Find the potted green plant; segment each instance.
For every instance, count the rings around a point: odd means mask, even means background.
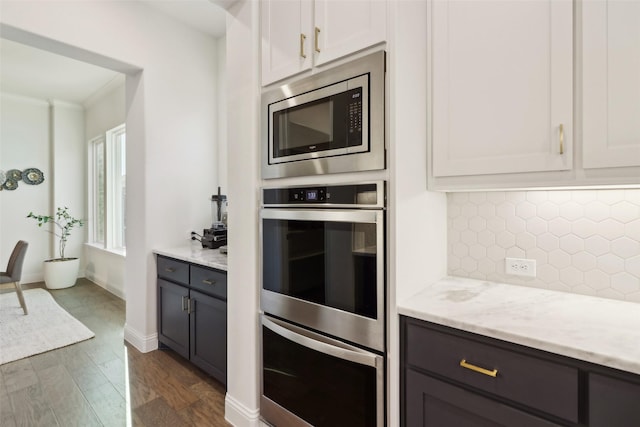
[[[55,215],[37,215],[31,212],[26,217],[36,219],[39,227],[49,223],[54,224],[53,230],[47,230],[59,238],[58,248],[59,252],[59,257],[44,261],[44,279],[46,287],[50,289],[60,289],[70,287],[74,285],[76,281],[79,269],[79,258],[75,257],[65,257],[65,250],[67,241],[75,227],[80,227],[84,225],[83,220],[77,219],[70,215],[67,207],[58,207]]]

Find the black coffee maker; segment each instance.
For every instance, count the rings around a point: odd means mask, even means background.
[[[204,228],[202,236],[192,231],[192,240],[199,240],[201,243],[203,248],[208,248],[215,249],[227,244],[227,213],[226,209],[227,203],[227,196],[221,194],[221,190],[218,186],[218,194],[211,195],[212,209],[212,217],[213,219],[211,228],[205,229]]]

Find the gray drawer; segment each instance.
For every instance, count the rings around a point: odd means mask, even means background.
[[[195,289],[197,289],[207,294],[221,298],[226,300],[227,296],[227,278],[226,273],[216,270],[194,265],[191,265],[191,269],[190,286]]]
[[[181,283],[187,285],[189,284],[189,263],[158,255],[157,260],[157,272],[158,276],[174,282]]]
[[[578,422],[578,369],[505,349],[495,347],[488,342],[484,343],[452,335],[414,324],[410,322],[407,326],[407,364],[431,372],[457,382],[531,407],[573,422]],[[475,366],[482,369],[474,370]]]

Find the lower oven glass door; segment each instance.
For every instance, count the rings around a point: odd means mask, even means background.
[[[269,423],[275,426],[303,426],[308,425],[333,427],[384,426],[384,357],[263,315],[262,320],[262,354],[263,358],[262,379],[261,416]]]
[[[263,275],[261,309],[265,312],[376,350],[384,351],[384,210],[262,209],[262,267]]]

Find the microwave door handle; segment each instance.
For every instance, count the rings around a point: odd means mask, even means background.
[[[382,357],[362,350],[356,351],[326,342],[330,340],[317,334],[296,328],[297,333],[276,323],[262,316],[262,324],[275,333],[291,341],[303,346],[341,359],[376,368],[382,363]],[[337,341],[331,340],[337,344]]]

